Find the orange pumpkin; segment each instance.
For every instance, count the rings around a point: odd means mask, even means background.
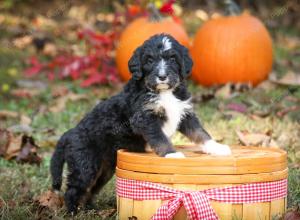
[[[194,62],[192,73],[192,78],[198,83],[207,86],[218,84],[224,84],[229,82],[236,83],[240,82],[255,85],[267,78],[272,68],[272,42],[269,33],[261,22],[257,18],[245,13],[241,15],[225,17],[221,17],[207,21],[198,31],[195,37],[193,45],[190,51]]]
[[[121,35],[119,43],[116,52],[116,62],[118,70],[122,79],[125,81],[129,80],[131,77],[128,67],[128,62],[134,51],[134,50],[150,37],[156,34],[163,33],[169,34],[179,41],[182,44],[188,47],[189,45],[189,39],[187,34],[182,26],[171,19],[164,19],[157,21],[153,21],[147,17],[142,17],[137,19],[130,23]]]

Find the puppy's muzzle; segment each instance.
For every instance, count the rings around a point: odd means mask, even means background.
[[[167,75],[158,75],[156,79],[156,88],[160,90],[167,89],[171,88],[170,87],[169,82],[169,77],[168,79]]]

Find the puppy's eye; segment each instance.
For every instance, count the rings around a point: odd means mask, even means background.
[[[148,57],[150,58],[147,58],[147,62],[148,64],[152,64],[154,61],[154,59],[152,57]]]

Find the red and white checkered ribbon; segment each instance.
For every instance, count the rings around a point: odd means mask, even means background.
[[[159,208],[152,218],[152,220],[171,220],[183,204],[190,220],[216,220],[218,217],[208,201],[213,200],[221,202],[237,204],[244,203],[269,202],[273,200],[285,197],[287,194],[287,179],[272,182],[254,183],[218,188],[209,189],[200,191],[185,191],[169,188],[157,183],[142,181],[119,178],[117,178],[117,194],[121,197],[137,200],[169,200]]]

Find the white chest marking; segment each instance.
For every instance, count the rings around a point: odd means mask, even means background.
[[[176,98],[170,90],[166,90],[168,91],[162,91],[159,96],[158,100],[156,102],[157,105],[165,110],[165,112],[167,119],[164,123],[162,129],[165,134],[167,137],[171,137],[176,131],[180,122],[183,117],[192,107],[190,100],[182,101]]]

